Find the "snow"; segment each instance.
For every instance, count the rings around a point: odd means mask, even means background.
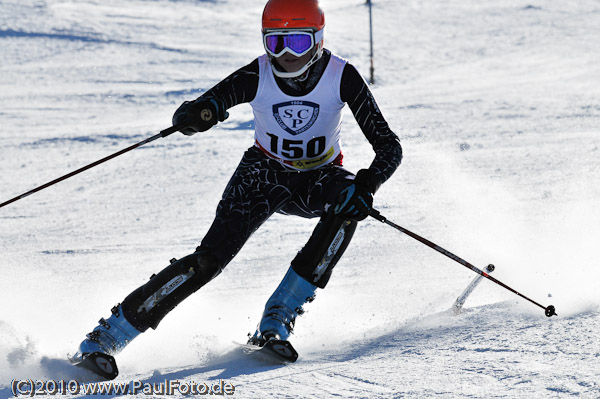
[[[236,387],[234,397],[371,398],[475,397],[479,398],[600,397],[600,311],[598,242],[600,238],[600,29],[600,4],[596,1],[414,1],[374,0],[375,82],[372,89],[384,114],[401,139],[405,155],[402,166],[374,197],[377,208],[389,219],[425,237],[483,269],[489,262],[497,265],[493,276],[543,305],[554,304],[559,317],[546,318],[541,309],[488,281],[481,282],[457,317],[447,310],[475,275],[462,266],[376,220],[364,220],[329,283],[298,321],[293,341],[301,359],[284,367],[265,364],[243,355],[238,345],[257,324],[265,302],[317,221],[276,215],[261,227],[223,273],[167,316],[158,329],[142,335],[117,357],[121,373],[117,382],[176,380],[215,383],[222,378]],[[0,192],[2,202],[153,135],[170,125],[171,115],[182,101],[195,98],[228,74],[262,53],[259,29],[263,1],[235,0],[20,1],[4,0],[0,3]],[[208,132],[189,137],[175,133],[0,209],[0,268],[2,275],[0,326],[0,397],[11,397],[12,379],[84,379],[63,361],[112,306],[175,258],[192,252],[208,229],[221,193],[245,149],[252,144],[252,115],[248,104],[230,110],[230,119]],[[326,46],[368,74],[368,11],[363,0],[320,0],[327,16]],[[370,163],[373,154],[348,111],[343,124],[345,166],[354,172]]]

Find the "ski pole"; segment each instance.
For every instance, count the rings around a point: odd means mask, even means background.
[[[182,125],[175,125],[163,130],[159,133],[140,142],[117,152],[83,167],[58,178],[35,188],[25,193],[11,199],[0,204],[0,208],[10,204],[53,185],[69,178],[91,168],[132,150],[160,138],[165,137],[177,131],[183,127]]]
[[[546,307],[531,299],[505,284],[461,258],[434,243],[388,220],[376,210],[374,209],[368,214],[372,217],[383,223],[384,223],[415,239],[455,261],[470,269],[476,273],[484,277],[521,297],[545,310],[545,316],[550,317],[557,314],[553,305],[550,305]]]

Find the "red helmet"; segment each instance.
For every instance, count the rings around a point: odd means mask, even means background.
[[[269,0],[264,9],[262,19],[262,27],[263,31],[270,29],[310,28],[312,28],[316,31],[322,30],[325,25],[325,19],[323,11],[319,8],[318,0]]]
[[[276,76],[287,78],[290,77],[297,77],[305,73],[311,65],[320,59],[323,53],[323,42],[325,22],[324,14],[319,5],[318,0],[269,0],[264,9],[262,17],[262,23],[263,41],[271,62],[272,70]],[[267,44],[266,37],[271,35],[278,31],[289,32],[290,34],[299,33],[294,30],[306,31],[310,32],[312,46],[310,50],[312,55],[311,59],[301,68],[295,72],[287,72],[280,69],[274,59],[276,55],[269,51]]]

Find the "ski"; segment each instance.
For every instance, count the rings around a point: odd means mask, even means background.
[[[463,305],[468,297],[474,290],[484,277],[481,275],[479,275],[474,277],[474,278],[471,282],[463,292],[456,300],[452,307],[454,314],[457,315],[461,313]],[[493,272],[495,270],[495,266],[493,264],[489,264],[485,270],[488,274]]]
[[[100,352],[95,352],[86,354],[80,357],[69,358],[72,365],[86,369],[107,380],[114,380],[118,375],[118,369],[114,357]]]
[[[272,339],[265,343],[262,347],[257,345],[249,344],[243,345],[246,353],[251,354],[255,354],[276,363],[281,363],[283,364],[296,362],[298,354],[289,341]]]

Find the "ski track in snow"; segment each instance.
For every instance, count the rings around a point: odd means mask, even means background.
[[[374,220],[363,221],[328,286],[298,320],[293,340],[301,358],[288,366],[269,365],[244,355],[237,345],[256,326],[265,302],[317,222],[276,215],[262,226],[220,276],[179,306],[155,330],[142,335],[117,357],[121,374],[116,381],[160,383],[166,379],[213,383],[222,378],[236,387],[234,398],[348,398],[600,398],[600,311],[598,243],[600,236],[600,73],[600,4],[594,0],[569,2],[547,1],[448,2],[374,0],[376,84],[372,88],[386,118],[402,140],[405,157],[397,173],[378,192],[374,202],[384,215],[482,268],[490,262],[498,266],[493,276],[542,304],[555,304],[559,317],[545,318],[542,310],[488,281],[481,282],[458,317],[447,312],[454,300],[474,276],[471,271]],[[0,2],[0,201],[6,200],[157,133],[167,126],[180,102],[194,98],[262,52],[259,29],[263,0],[8,1]],[[64,360],[109,308],[174,258],[191,253],[211,223],[220,194],[246,148],[252,145],[252,112],[247,104],[230,110],[230,119],[208,132],[191,137],[172,134],[0,210],[0,266],[3,288],[0,294],[0,398],[11,397],[12,379],[91,379]],[[368,11],[362,0],[320,0],[327,16],[326,46],[368,74]],[[348,111],[342,133],[346,167],[354,172],[369,164],[373,155]]]

